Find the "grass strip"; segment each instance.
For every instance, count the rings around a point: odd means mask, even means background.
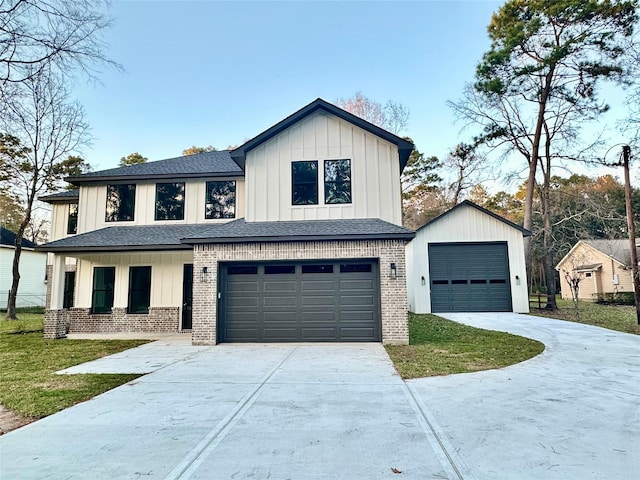
[[[386,349],[400,375],[405,379],[473,372],[504,367],[524,361],[537,355],[544,350],[544,345],[538,341],[507,333],[480,329],[455,322],[430,314],[413,314],[409,313],[409,345],[387,345]]]
[[[558,297],[557,302],[558,309],[553,311],[542,309],[531,309],[531,314],[533,315],[591,325],[597,326],[621,332],[640,335],[640,327],[637,323],[636,311],[634,305],[622,305],[600,304],[588,301],[578,301],[578,308],[579,315],[576,315],[576,310],[572,300],[564,300]]]
[[[0,320],[0,404],[7,408],[25,416],[41,418],[93,397],[141,376],[137,374],[99,374],[55,375],[56,371],[144,344],[146,340],[52,340],[43,338],[43,315],[37,314],[21,313],[18,320],[11,321],[4,319]]]

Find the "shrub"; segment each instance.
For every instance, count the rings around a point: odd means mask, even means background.
[[[594,294],[596,297],[596,303],[601,304],[628,305],[635,305],[635,297],[634,292],[614,292],[612,293],[608,293]]]

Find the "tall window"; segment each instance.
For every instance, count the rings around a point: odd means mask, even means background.
[[[325,204],[338,204],[351,203],[352,199],[351,190],[351,177],[350,160],[345,159],[341,160],[325,160],[324,165],[324,173],[325,177],[324,186],[324,190]]]
[[[69,210],[67,228],[67,234],[77,234],[78,210],[78,204],[73,204],[69,204]]]
[[[129,289],[127,313],[134,314],[145,314],[149,313],[150,299],[151,275],[151,266],[142,266],[140,267],[130,267],[129,272]]]
[[[100,314],[111,313],[113,305],[114,295],[115,271],[115,267],[95,267],[93,277],[92,306],[91,313]]]
[[[318,161],[297,161],[292,163],[292,205],[313,205],[318,204]]]
[[[236,181],[211,181],[206,183],[205,219],[212,219],[235,218],[236,198]]]
[[[185,183],[157,183],[156,188],[155,220],[184,220]]]
[[[72,308],[74,304],[74,299],[75,277],[75,272],[65,272],[64,282],[63,299],[63,308]]]
[[[116,185],[107,185],[106,218],[106,222],[126,221],[130,221],[134,220],[135,199],[136,184],[118,184]]]

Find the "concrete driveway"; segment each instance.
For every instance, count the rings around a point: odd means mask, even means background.
[[[151,478],[178,479],[366,479],[389,478],[432,479],[635,479],[640,468],[640,337],[574,324],[512,314],[465,314],[451,318],[487,328],[512,331],[542,340],[548,347],[543,354],[527,362],[501,370],[402,382],[397,376],[381,344],[224,345],[216,347],[195,347],[163,340],[77,367],[71,371],[154,371],[137,380],[84,403],[0,437],[0,479],[128,479]]]

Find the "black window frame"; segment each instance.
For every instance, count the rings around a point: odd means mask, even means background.
[[[319,205],[318,172],[318,160],[301,160],[299,161],[293,161],[291,165],[291,201],[293,206]],[[315,165],[315,178],[313,180],[300,180],[297,178],[297,174],[305,173],[303,172],[296,172],[296,167],[303,164]],[[301,200],[301,192],[307,189],[299,187],[311,187],[316,190],[311,192],[312,193],[311,197],[306,200]],[[312,196],[315,193],[315,198]]]
[[[111,314],[113,309],[115,285],[115,267],[94,267],[93,272],[92,294],[91,313],[94,314]],[[96,288],[96,282],[99,272],[105,272],[103,273],[111,272],[112,283],[109,285],[103,277],[103,288],[99,289]],[[97,293],[103,293],[105,302],[102,305],[98,306],[96,300]]]
[[[329,159],[324,161],[324,204],[352,204],[352,180],[351,159]],[[330,170],[327,166],[331,163],[336,163],[339,162],[347,162],[348,180],[344,179],[336,179],[334,176],[333,179],[328,179],[327,175]],[[342,191],[341,194],[343,198],[337,197],[329,191],[333,188],[336,189],[338,188]],[[348,186],[348,191],[345,191],[345,186]],[[336,200],[331,200],[333,196]]]
[[[128,295],[127,308],[127,314],[148,314],[150,306],[152,266],[129,266],[129,273]]]
[[[212,180],[206,182],[205,190],[205,219],[223,219],[236,218],[237,190],[237,185],[236,180]],[[225,203],[218,201],[216,202],[212,196],[214,184],[223,184],[232,185],[232,191],[228,192],[229,197],[225,200],[229,203]],[[233,202],[228,202],[230,198]]]
[[[164,182],[160,183],[156,183],[155,204],[155,212],[154,217],[155,221],[159,221],[184,220],[185,208],[185,203],[186,189],[185,182]],[[172,197],[165,197],[162,202],[164,204],[163,208],[159,210],[161,204],[159,197],[160,189],[170,185],[177,187],[181,186],[181,193],[177,193]],[[159,213],[164,211],[164,216],[160,216]],[[168,216],[173,213],[173,217]],[[177,198],[181,195],[181,199]]]
[[[105,213],[105,221],[108,222],[134,221],[135,217],[136,184],[108,184],[107,187]],[[127,210],[123,212],[123,205],[115,205],[124,195],[125,201],[131,199],[131,206],[127,205]],[[109,214],[110,202],[112,202],[111,208],[113,209],[113,213]],[[127,188],[128,192],[124,192],[125,188]]]
[[[70,203],[69,205],[67,221],[67,234],[77,234],[78,212],[78,203]]]

